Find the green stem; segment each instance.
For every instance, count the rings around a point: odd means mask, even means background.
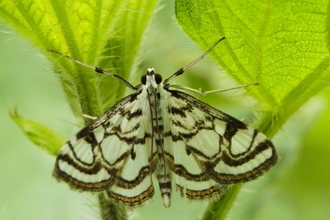
[[[224,220],[228,214],[239,192],[242,187],[242,184],[236,184],[228,191],[226,195],[222,196],[219,200],[210,204],[205,212],[203,217],[201,218],[204,220]]]
[[[127,212],[126,208],[123,206],[113,202],[107,199],[104,193],[100,193],[98,197],[100,209],[101,217],[102,220],[124,220],[128,219]]]

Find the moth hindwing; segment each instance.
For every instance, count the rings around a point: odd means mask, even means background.
[[[120,101],[102,115],[80,131],[63,146],[56,160],[54,171],[54,176],[68,183],[75,188],[88,191],[105,191],[109,198],[129,206],[134,206],[142,204],[154,195],[153,175],[156,176],[165,208],[169,207],[171,202],[172,182],[181,195],[190,200],[200,200],[218,197],[226,191],[229,185],[253,180],[274,165],[277,161],[277,156],[275,148],[271,141],[262,133],[238,120],[212,107],[181,91],[170,89],[174,85],[168,84],[169,80],[181,74],[211,51],[224,37],[215,43],[208,51],[185,67],[179,70],[163,82],[161,76],[152,69],[148,69],[146,74],[142,76],[140,85],[134,86],[117,75],[81,62],[70,57],[66,57],[100,73],[111,75],[122,81],[135,92]]]

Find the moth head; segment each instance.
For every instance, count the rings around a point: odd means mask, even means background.
[[[160,74],[156,73],[155,72],[153,68],[148,68],[146,74],[142,75],[141,79],[141,83],[144,85],[149,86],[147,87],[152,86],[153,88],[157,88],[157,87],[162,81],[162,76]]]

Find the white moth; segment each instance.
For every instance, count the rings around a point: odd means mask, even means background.
[[[173,183],[182,196],[190,200],[200,200],[218,197],[225,192],[229,185],[249,181],[256,178],[275,164],[278,158],[273,144],[264,134],[236,119],[208,105],[185,93],[170,88],[184,89],[202,93],[198,90],[190,89],[182,86],[170,85],[169,80],[179,75],[207,55],[223,38],[221,38],[208,50],[201,56],[162,82],[162,77],[152,69],[148,69],[146,74],[142,76],[140,85],[134,86],[119,76],[96,67],[86,64],[67,56],[64,56],[79,64],[93,69],[97,72],[113,76],[124,82],[134,93],[124,98],[87,126],[81,130],[63,146],[56,160],[54,172],[55,177],[65,181],[72,187],[86,191],[105,191],[109,198],[129,206],[138,206],[154,196],[153,174],[157,178],[164,206],[169,207],[171,203],[171,192]]]

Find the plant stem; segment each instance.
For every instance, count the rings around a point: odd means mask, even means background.
[[[219,200],[210,204],[205,212],[203,217],[201,218],[204,220],[224,220],[228,214],[242,186],[242,184],[236,184],[228,191],[226,195],[222,196]]]
[[[101,217],[102,220],[124,220],[128,219],[127,212],[126,208],[123,206],[117,203],[115,203],[107,199],[104,193],[100,193],[98,197],[100,209]]]

